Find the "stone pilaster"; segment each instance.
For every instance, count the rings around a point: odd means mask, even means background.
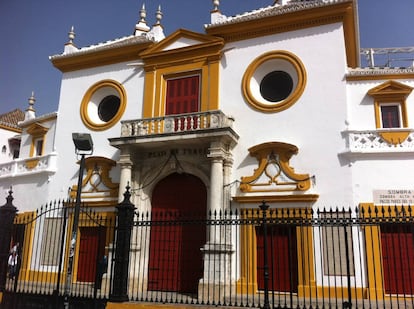
[[[118,162],[119,163],[121,168],[120,177],[119,189],[118,198],[118,202],[122,202],[124,197],[123,193],[124,193],[125,189],[128,185],[129,183],[131,186],[131,178],[132,168],[133,164],[130,158],[130,154],[122,154]]]

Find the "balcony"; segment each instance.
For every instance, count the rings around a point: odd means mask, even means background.
[[[345,155],[376,154],[405,153],[414,153],[414,130],[405,128],[397,129],[360,130],[349,130],[342,132],[344,138],[346,143],[346,149],[340,154]]]
[[[202,112],[163,116],[165,117],[159,117],[124,121],[122,122],[121,137],[136,136],[143,136],[163,134],[175,134],[183,132],[190,133],[190,132],[215,129],[227,127],[232,127],[233,119],[225,115],[220,111],[212,111],[208,112]]]
[[[33,157],[22,159],[16,159],[12,161],[6,163],[0,164],[0,179],[10,177],[15,177],[31,175],[41,173],[46,173],[51,174],[56,172],[57,168],[57,153],[51,153],[43,156]]]
[[[224,138],[233,143],[238,139],[238,135],[234,132],[232,127],[234,120],[232,117],[225,115],[221,110],[172,115],[159,117],[122,121],[120,138],[110,138],[111,145],[118,147],[127,144],[132,144],[146,148],[152,148],[172,142],[176,145],[181,143],[190,144],[198,144],[214,140],[216,138]]]

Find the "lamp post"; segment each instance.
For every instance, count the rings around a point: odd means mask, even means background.
[[[64,292],[64,304],[65,308],[69,308],[69,298],[72,282],[72,278],[73,264],[76,246],[77,234],[79,220],[81,201],[82,182],[84,170],[85,162],[85,155],[90,155],[93,151],[93,143],[90,134],[84,133],[72,133],[72,137],[76,150],[76,154],[81,156],[78,179],[76,198],[75,204],[73,221],[72,230],[72,235],[70,243],[69,256],[67,267],[67,273]]]

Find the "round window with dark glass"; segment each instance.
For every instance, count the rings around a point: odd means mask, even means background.
[[[113,95],[109,95],[104,98],[100,103],[98,107],[98,113],[99,117],[102,121],[107,122],[114,118],[118,111],[120,106],[120,100],[117,96]]]
[[[283,71],[274,71],[267,74],[262,80],[260,84],[260,92],[263,98],[271,102],[276,102],[281,101],[287,98],[290,94],[293,88],[293,81],[290,75]]]

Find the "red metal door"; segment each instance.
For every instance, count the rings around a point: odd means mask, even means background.
[[[177,114],[190,113],[199,111],[199,75],[173,79],[169,79],[167,82],[166,111],[166,115],[172,115]],[[175,131],[194,128],[197,128],[197,117],[184,117],[180,119],[180,123],[175,122]]]
[[[381,242],[383,262],[383,272],[385,289],[386,293],[393,294],[414,294],[414,270],[411,263],[414,261],[414,248],[413,243],[414,239],[411,225],[406,224],[402,225],[381,225]]]
[[[104,245],[105,241],[102,237],[105,235],[102,229],[94,227],[80,227],[80,236],[79,251],[77,273],[77,282],[94,282],[95,280],[97,261],[98,256],[102,257],[104,250]]]
[[[291,292],[297,292],[298,280],[297,242],[296,241],[296,230],[294,226],[282,225],[268,225],[267,246],[267,258],[269,270],[269,289],[274,291]],[[257,277],[259,291],[264,289],[264,238],[262,226],[256,227],[257,247]]]
[[[158,183],[153,192],[152,203],[152,217],[153,225],[151,229],[150,246],[149,277],[148,290],[173,291],[191,293],[196,293],[199,280],[202,276],[203,266],[201,248],[205,243],[206,239],[205,225],[193,222],[194,214],[199,218],[205,218],[206,210],[206,189],[201,180],[194,176],[187,174],[172,174]],[[187,220],[183,225],[183,218]]]

